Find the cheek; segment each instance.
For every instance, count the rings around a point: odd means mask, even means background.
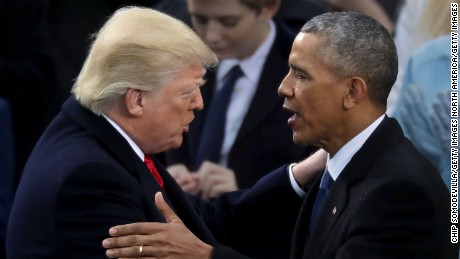
[[[189,111],[190,104],[189,104],[185,102],[183,103],[178,104],[170,109],[168,114],[165,116],[168,123],[172,124],[170,125],[175,125],[175,128],[182,128],[185,122],[186,122],[190,119],[191,115],[191,111]]]
[[[232,44],[237,45],[241,47],[245,46],[249,42],[251,41],[254,31],[249,28],[251,27],[245,24],[240,24],[236,27],[230,28],[223,32],[223,38],[224,38]]]
[[[193,27],[198,35],[199,35],[200,38],[205,39],[206,35],[206,26],[204,26],[197,24],[196,26],[194,23]]]

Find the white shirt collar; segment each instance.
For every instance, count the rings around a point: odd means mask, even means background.
[[[257,82],[259,78],[265,60],[268,55],[273,44],[275,40],[276,34],[276,27],[273,21],[271,20],[269,21],[270,31],[268,36],[265,40],[256,51],[253,55],[243,60],[239,60],[235,58],[221,60],[218,67],[217,76],[217,80],[221,81],[223,77],[227,74],[230,69],[236,65],[240,65],[245,77],[249,78],[253,82]]]
[[[120,133],[126,140],[129,144],[133,150],[139,157],[143,162],[144,160],[144,153],[141,149],[129,136],[122,128],[111,119],[107,116],[104,114],[101,115]]]
[[[385,115],[382,115],[364,130],[356,136],[346,144],[335,154],[333,158],[330,158],[330,155],[328,153],[327,162],[327,169],[334,180],[335,181],[338,177],[342,171],[352,158],[355,154],[362,146],[383,120]]]

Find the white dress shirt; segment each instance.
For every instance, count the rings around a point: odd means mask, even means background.
[[[345,167],[356,153],[362,146],[366,142],[369,137],[383,120],[385,115],[382,115],[365,129],[351,140],[348,142],[331,158],[328,153],[327,159],[326,170],[328,170],[334,182],[339,176]],[[292,171],[292,167],[294,164],[289,165],[289,175],[291,184],[296,192],[300,197],[304,197],[305,193],[298,185],[295,180]]]
[[[126,140],[129,144],[133,150],[139,157],[143,162],[144,160],[144,154],[140,147],[136,144],[122,128],[111,119],[109,117],[104,114],[101,115],[120,133]]]
[[[269,21],[270,31],[268,36],[266,39],[253,55],[243,60],[231,59],[222,60],[219,64],[217,71],[216,79],[217,85],[216,92],[223,87],[223,78],[229,71],[232,68],[236,65],[240,66],[244,74],[242,77],[237,80],[227,111],[225,132],[219,164],[223,166],[227,166],[228,159],[228,155],[235,140],[239,130],[246,115],[257,88],[259,80],[264,64],[276,37],[276,28],[273,21]]]

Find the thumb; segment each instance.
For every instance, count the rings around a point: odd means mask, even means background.
[[[162,193],[161,192],[157,192],[155,195],[155,203],[158,209],[161,212],[167,223],[172,223],[170,222],[177,223],[182,223],[182,221],[180,219],[165,201]]]

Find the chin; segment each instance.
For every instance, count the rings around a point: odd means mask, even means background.
[[[178,138],[176,138],[164,143],[163,147],[162,145],[163,149],[161,152],[165,152],[170,150],[179,148],[182,144],[182,137]]]
[[[295,134],[293,136],[293,141],[296,145],[301,146],[305,146],[309,145],[310,141],[309,143],[308,139],[302,138],[302,137]]]
[[[175,140],[173,144],[172,144],[170,149],[175,149],[180,148],[181,144],[182,146],[183,138],[181,134],[179,138],[178,136],[178,139]]]

